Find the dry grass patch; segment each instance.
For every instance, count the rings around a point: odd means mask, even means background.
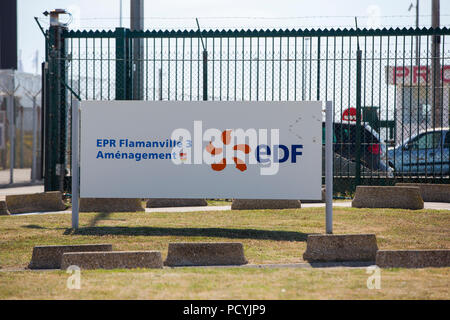
[[[122,213],[106,214],[84,213],[80,214],[80,229],[75,232],[70,229],[70,214],[59,214],[0,217],[0,268],[19,268],[27,266],[30,260],[33,246],[38,245],[97,243],[112,243],[115,250],[160,250],[165,258],[169,242],[192,241],[238,241],[243,243],[246,256],[250,263],[293,263],[302,261],[302,255],[306,248],[307,234],[324,232],[324,208],[303,208],[301,209],[273,210],[225,211],[170,213]],[[336,207],[334,211],[334,229],[336,234],[349,233],[376,233],[380,249],[405,249],[409,248],[434,249],[450,249],[450,211],[429,210],[411,211],[407,210],[342,208]]]
[[[449,299],[450,268],[436,269],[393,269],[381,271],[381,290],[369,290],[366,285],[367,275],[364,268],[358,269],[333,268],[327,269],[255,269],[233,268],[207,269],[197,268],[180,268],[180,269],[146,270],[81,271],[81,290],[70,290],[65,286],[69,275],[61,271],[41,272],[0,272],[0,299]]]

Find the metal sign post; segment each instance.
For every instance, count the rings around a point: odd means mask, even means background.
[[[325,136],[325,173],[326,195],[326,234],[333,234],[333,224],[332,226],[333,212],[332,204],[333,196],[333,102],[327,100],[326,105],[326,113]]]
[[[79,111],[79,104],[80,104],[78,100],[73,100],[72,105],[72,169],[71,167],[72,173],[72,228],[77,229],[79,225]]]

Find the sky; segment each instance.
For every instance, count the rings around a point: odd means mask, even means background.
[[[415,9],[408,11],[409,5],[417,0],[276,0],[161,0],[144,0],[145,29],[155,30],[197,29],[195,19],[198,18],[202,29],[287,29],[324,28],[349,28],[355,25],[354,16],[358,17],[359,28],[400,27],[408,27],[415,26]],[[64,8],[72,14],[72,19],[68,16],[62,18],[63,22],[71,20],[68,29],[103,30],[113,29],[120,26],[120,0],[18,0],[18,47],[24,71],[34,73],[36,69],[33,61],[37,51],[39,64],[44,58],[44,38],[33,17],[38,17],[43,27],[48,28],[48,18],[41,13],[57,8]],[[420,26],[431,27],[431,0],[419,0]],[[450,26],[450,0],[442,0],[441,5],[441,26]],[[129,27],[129,12],[130,0],[122,0],[123,27]]]

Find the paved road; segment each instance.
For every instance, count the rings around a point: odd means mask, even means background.
[[[27,184],[31,183],[31,168],[25,168],[21,169],[15,168],[13,171],[13,185],[19,184]],[[3,187],[8,187],[8,186],[10,182],[10,172],[9,168],[4,170],[0,170],[0,186]]]
[[[231,210],[231,206],[205,206],[201,207],[180,207],[158,208],[146,208],[145,212],[149,213],[162,212],[188,212],[211,211],[226,211]],[[433,203],[429,202],[425,204],[425,209],[444,210],[450,210],[450,203]],[[68,214],[72,212],[69,209],[64,211],[52,212],[40,212],[20,214],[16,214],[15,216],[33,215],[44,214]],[[335,207],[351,207],[351,202],[338,202],[333,205]],[[324,204],[305,204],[301,206],[304,208],[309,207],[324,207]]]
[[[44,186],[42,185],[35,185],[33,186],[16,187],[4,188],[0,188],[0,197],[8,195],[27,194],[37,193],[44,192]]]
[[[450,203],[430,202],[425,202],[424,205],[424,209],[445,210],[450,210]],[[351,201],[347,201],[343,202],[342,201],[338,202],[334,202],[332,207],[351,207]],[[312,203],[310,204],[302,204],[302,207],[323,207],[326,205],[322,203]]]

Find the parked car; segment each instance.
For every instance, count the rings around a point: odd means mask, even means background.
[[[339,123],[337,122],[333,124],[334,130],[333,142],[334,156],[334,162],[333,166],[335,175],[354,176],[356,171],[356,124],[353,122],[345,122]],[[386,145],[380,140],[379,133],[366,124],[361,125],[361,143],[360,147],[361,173],[362,176],[370,176],[375,174],[393,175],[393,170],[388,164],[386,152],[387,150]],[[323,145],[325,142],[325,125],[323,122]],[[325,156],[325,152],[323,152],[323,159]]]
[[[448,175],[450,172],[450,129],[448,128],[436,128],[423,131],[407,140],[402,144],[388,150],[388,156],[390,165],[394,168],[396,173],[404,173],[421,175],[424,174],[441,174]]]

